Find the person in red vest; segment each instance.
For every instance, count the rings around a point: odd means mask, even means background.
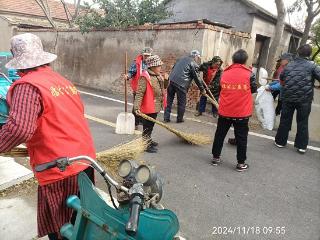
[[[148,69],[147,71],[143,71],[139,80],[138,87],[134,104],[134,108],[137,114],[143,113],[155,119],[156,119],[159,112],[166,107],[166,97],[165,90],[168,85],[168,75],[166,74],[164,75],[164,79],[161,75],[161,67],[163,63],[158,55],[153,55],[146,59],[146,62]],[[147,140],[148,146],[146,152],[152,153],[156,153],[157,149],[158,143],[152,140],[151,135],[155,123],[144,119],[143,124],[143,137],[146,142]]]
[[[61,239],[59,232],[62,225],[70,221],[72,214],[72,209],[66,207],[66,198],[71,195],[78,195],[77,175],[84,170],[93,182],[93,170],[85,165],[74,164],[70,166],[63,172],[56,168],[49,169],[42,172],[34,171],[37,165],[43,164],[64,156],[73,157],[85,154],[95,159],[95,150],[88,124],[84,116],[84,107],[79,94],[74,85],[49,67],[49,63],[53,62],[57,56],[44,51],[40,38],[33,34],[27,33],[14,36],[11,40],[11,50],[14,58],[6,64],[7,68],[17,69],[21,78],[14,83],[10,88],[7,95],[7,101],[10,108],[8,120],[0,131],[0,152],[6,152],[22,143],[26,143],[30,158],[30,164],[39,183],[38,190],[38,215],[37,219],[38,225],[38,237],[47,236],[52,240]]]
[[[251,69],[245,66],[248,58],[248,53],[244,50],[240,49],[233,54],[232,58],[233,64],[224,70],[222,75],[220,84],[221,88],[219,103],[219,109],[218,111],[219,115],[217,127],[212,148],[213,159],[212,160],[212,165],[218,165],[221,161],[220,157],[223,146],[224,140],[231,126],[233,125],[237,144],[237,159],[238,163],[236,167],[236,170],[241,172],[246,170],[250,167],[245,162],[247,158],[246,154],[247,150],[247,140],[249,128],[248,126],[249,118],[252,114],[253,103],[252,94],[256,92],[257,88],[255,76],[252,72]]]
[[[141,54],[138,55],[135,60],[131,65],[129,70],[127,76],[126,76],[128,80],[131,80],[131,87],[133,94],[133,100],[134,102],[138,86],[138,82],[142,73],[143,70],[147,70],[146,59],[152,55],[153,49],[149,47],[147,47],[142,50]],[[139,125],[142,121],[135,113],[135,111],[133,107],[132,113],[134,114],[135,118],[135,122],[136,130],[137,130]]]

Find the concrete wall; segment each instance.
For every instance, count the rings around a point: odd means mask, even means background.
[[[58,54],[58,58],[52,65],[54,69],[76,84],[103,90],[123,93],[123,82],[120,75],[124,73],[125,63],[125,53],[128,52],[128,67],[138,53],[146,46],[151,46],[154,50],[154,54],[158,54],[164,60],[164,71],[169,72],[178,58],[189,54],[192,49],[197,49],[202,53],[204,61],[211,59],[213,55],[217,54],[216,50],[219,45],[220,33],[221,29],[210,25],[191,25],[187,24],[177,28],[169,26],[160,26],[166,29],[156,30],[152,28],[140,30],[139,29],[122,31],[99,31],[93,32],[83,35],[79,32],[73,31],[63,31],[61,32],[28,30],[37,35],[42,39],[45,50]],[[222,57],[226,64],[231,62],[231,56],[233,52],[240,48],[248,49],[251,42],[249,34],[235,33],[225,29],[222,35],[219,53]],[[193,86],[189,92],[188,103],[188,107],[194,107],[199,97],[199,90]],[[25,31],[19,31],[16,33],[21,33]]]
[[[223,33],[223,31],[221,35],[221,31],[215,31],[207,30],[204,35],[203,53],[205,53],[203,57],[204,60],[210,60],[213,56],[218,55],[221,57],[224,62],[224,66],[228,66],[232,63],[231,60],[233,53],[239,49],[245,49],[248,53],[249,57],[248,64],[250,65],[252,61],[253,52],[254,48],[254,44],[252,44],[252,40],[249,38],[244,38],[234,34]]]
[[[248,7],[243,4],[239,1],[235,0],[196,0],[198,1],[190,0],[173,0],[168,3],[168,9],[173,12],[173,16],[166,20],[165,22],[178,22],[194,20],[203,19],[207,19],[211,21],[224,23],[235,27],[235,30],[240,31],[247,32],[251,32],[251,28],[253,20],[253,16],[252,16],[247,13]]]
[[[275,32],[275,25],[259,17],[254,17],[251,34],[251,38],[254,43],[256,39],[256,34],[262,35],[270,38],[270,45],[271,45],[274,38]],[[286,52],[288,49],[290,38],[292,34],[289,32],[285,30],[282,37],[278,50],[276,57],[277,56],[281,55],[281,53]],[[262,65],[260,66],[264,67],[267,62],[267,58],[265,58]],[[265,55],[267,56],[268,54],[268,50]]]
[[[56,70],[74,82],[83,85],[105,90],[116,90],[117,84],[122,73],[124,73],[125,63],[125,53],[128,52],[128,66],[139,52],[146,46],[150,46],[155,50],[155,54],[159,54],[164,60],[168,59],[167,67],[174,64],[174,62],[177,58],[187,54],[193,49],[202,49],[203,30],[181,30],[159,31],[101,31],[93,32],[83,35],[79,32],[40,32],[42,31],[33,32],[41,38],[46,49],[57,54],[58,58],[53,65]]]
[[[10,49],[10,40],[13,35],[13,28],[9,25],[7,21],[6,21],[0,17],[0,51],[9,51]]]

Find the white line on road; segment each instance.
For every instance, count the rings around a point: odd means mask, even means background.
[[[86,118],[93,121],[106,125],[111,127],[116,128],[116,124],[112,122],[92,116],[85,114],[85,118]],[[134,134],[139,135],[142,133],[142,132],[135,130]]]
[[[99,98],[104,99],[115,102],[123,104],[126,103],[123,101],[108,97],[91,93],[90,92],[80,91],[79,92],[86,95],[93,96]],[[257,133],[253,132],[249,132],[249,135],[258,137],[270,140],[274,140],[274,138],[275,137]],[[217,126],[215,123],[207,122],[192,118],[186,118],[186,120],[189,120],[194,122],[203,123],[208,125]],[[309,146],[308,145],[308,149],[320,152],[320,148],[319,147]],[[294,145],[294,142],[290,141],[288,141],[288,144],[293,145]],[[132,103],[128,103],[128,105],[133,105]],[[176,116],[176,114],[171,114],[174,116]],[[161,111],[162,113],[164,112],[162,111]]]

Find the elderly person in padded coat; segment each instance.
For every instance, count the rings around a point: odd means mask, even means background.
[[[315,79],[320,80],[320,67],[309,59],[312,53],[312,47],[307,44],[299,47],[298,52],[298,57],[286,66],[280,76],[280,81],[282,85],[282,110],[280,124],[275,139],[275,145],[280,148],[284,148],[287,143],[289,131],[291,130],[293,116],[295,111],[297,112],[296,120],[297,122],[297,131],[295,139],[294,146],[299,153],[305,153],[307,148],[309,138],[308,131],[308,123],[314,92],[314,85]]]
[[[146,59],[146,62],[148,69],[147,71],[143,71],[139,80],[138,87],[134,104],[134,108],[137,114],[143,113],[155,119],[156,119],[158,114],[166,105],[166,97],[165,90],[168,85],[168,77],[166,73],[163,80],[161,73],[161,67],[163,63],[158,55],[154,55]],[[154,126],[154,122],[143,119],[143,137],[146,142],[147,140],[148,146],[146,152],[152,153],[156,153],[157,149],[158,143],[152,140],[151,136]]]
[[[177,95],[177,123],[181,123],[185,121],[183,119],[185,111],[187,97],[187,93],[191,85],[192,81],[194,81],[200,90],[203,96],[206,92],[201,79],[199,75],[199,68],[198,64],[201,60],[201,56],[199,51],[193,49],[189,56],[183,57],[178,60],[175,64],[171,72],[169,77],[170,81],[170,84],[168,88],[168,96],[167,98],[168,104],[165,110],[164,117],[164,122],[170,122],[170,116],[173,103],[176,93]]]

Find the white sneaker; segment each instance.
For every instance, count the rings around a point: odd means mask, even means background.
[[[274,142],[274,145],[278,147],[279,148],[284,148],[285,146],[277,144],[278,143]]]
[[[306,149],[299,149],[297,148],[298,153],[304,154],[305,152],[306,154]]]

